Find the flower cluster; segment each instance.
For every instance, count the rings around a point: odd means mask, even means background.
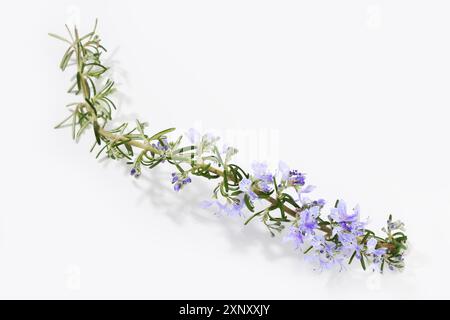
[[[192,182],[191,178],[190,177],[185,175],[186,174],[172,173],[172,179],[173,189],[178,192],[183,186]]]
[[[245,224],[258,218],[272,235],[287,227],[286,240],[293,242],[296,248],[304,253],[306,258],[314,263],[319,270],[337,267],[341,270],[354,261],[359,261],[362,267],[383,272],[386,266],[391,270],[403,268],[407,241],[403,223],[389,218],[381,236],[367,228],[367,222],[361,219],[359,205],[349,210],[343,200],[339,200],[330,208],[326,208],[326,200],[310,198],[315,186],[307,184],[307,174],[280,162],[277,170],[271,170],[266,163],[254,162],[250,173],[246,171],[232,161],[237,149],[227,146],[218,146],[219,137],[211,134],[201,134],[193,129],[175,139],[169,139],[169,135],[176,129],[171,128],[152,134],[146,132],[148,125],[137,120],[135,126],[125,123],[111,128],[112,110],[116,108],[111,96],[114,91],[114,81],[104,78],[107,68],[100,59],[105,51],[94,26],[94,31],[80,37],[77,29],[69,30],[68,38],[50,34],[69,45],[59,65],[62,70],[72,66],[77,68],[68,92],[80,97],[78,102],[69,104],[70,115],[56,127],[71,126],[73,138],[77,140],[89,128],[93,128],[94,144],[91,151],[98,147],[97,157],[104,153],[110,159],[126,159],[131,168],[130,175],[137,178],[144,168],[151,169],[162,163],[172,166],[173,170],[171,181],[174,190],[178,192],[193,181],[191,177],[195,176],[217,181],[211,199],[202,203],[203,208],[214,208],[218,214],[245,217]],[[188,145],[182,145],[187,139]]]
[[[326,201],[322,199],[311,199],[307,196],[315,190],[315,186],[306,184],[306,174],[295,169],[291,169],[286,163],[280,162],[277,171],[271,171],[266,163],[256,162],[252,164],[252,172],[241,177],[236,184],[224,188],[224,180],[219,183],[213,196],[214,199],[202,203],[202,208],[215,208],[216,213],[225,214],[231,216],[244,216],[251,214],[246,223],[258,216],[268,228],[270,232],[282,230],[286,224],[290,224],[285,239],[294,243],[296,248],[303,251],[307,260],[315,264],[318,270],[329,269],[336,266],[340,270],[345,269],[346,265],[354,260],[360,261],[361,265],[364,269],[368,266],[373,270],[383,272],[386,263],[391,269],[403,267],[403,255],[406,248],[406,236],[402,233],[397,233],[398,239],[392,239],[392,231],[404,227],[401,222],[388,221],[387,229],[382,229],[389,234],[387,238],[381,238],[366,228],[367,222],[361,219],[359,205],[349,210],[344,200],[338,200],[333,207],[328,210],[328,214],[323,214]],[[228,164],[230,156],[225,164],[218,160],[223,152],[219,153],[217,148],[208,143],[209,149],[197,145],[197,150],[203,148],[203,152],[197,152],[196,156],[200,159],[214,159],[214,163],[224,166]],[[189,134],[195,133],[197,143],[212,140],[210,135],[203,136],[192,129]],[[255,206],[270,198],[271,205],[264,207],[255,213]],[[289,219],[284,212],[288,204],[294,209],[293,219]],[[271,212],[277,209],[281,210],[281,217],[274,217]],[[215,138],[214,143],[219,139]]]

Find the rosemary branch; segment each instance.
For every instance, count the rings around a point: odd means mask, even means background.
[[[237,165],[229,162],[236,150],[232,148],[227,149],[224,160],[217,148],[214,139],[204,135],[196,145],[180,147],[181,137],[174,142],[168,142],[166,135],[175,129],[170,128],[150,136],[145,133],[145,124],[138,121],[135,128],[126,131],[129,123],[125,123],[114,129],[105,129],[116,106],[110,97],[114,90],[114,82],[109,79],[102,83],[104,72],[109,69],[101,63],[101,54],[107,50],[100,44],[100,39],[96,32],[97,20],[93,31],[80,37],[76,26],[72,32],[67,28],[71,40],[54,34],[50,35],[69,44],[60,64],[60,68],[64,71],[72,62],[76,67],[76,79],[68,91],[82,97],[82,101],[69,104],[73,109],[70,116],[60,123],[57,128],[64,126],[71,120],[73,136],[76,140],[88,128],[92,127],[94,131],[95,141],[91,151],[98,145],[103,145],[96,157],[105,151],[108,157],[114,159],[126,158],[132,166],[131,175],[139,176],[142,166],[152,168],[165,161],[176,167],[178,172],[173,174],[172,182],[176,191],[191,182],[189,174],[220,180],[214,192],[214,198],[222,197],[227,201],[226,205],[215,202],[221,209],[240,213],[244,205],[253,214],[245,223],[249,223],[254,217],[260,217],[273,236],[272,230],[281,231],[286,223],[291,223],[290,235],[297,243],[303,245],[307,239],[310,243],[304,254],[314,252],[321,268],[334,264],[342,265],[341,258],[348,258],[350,264],[356,256],[364,270],[368,261],[382,272],[386,263],[391,268],[403,268],[403,255],[406,249],[407,236],[402,232],[403,223],[393,220],[390,215],[387,222],[386,237],[378,236],[359,221],[359,210],[349,215],[343,201],[337,201],[327,221],[319,217],[324,204],[321,200],[298,203],[286,190],[292,189],[300,195],[304,191],[304,176],[294,170],[277,182],[276,177],[266,173],[250,175]],[[269,206],[255,213],[254,199],[261,199],[269,202]],[[281,215],[275,216],[270,213],[278,209]],[[317,231],[323,232],[324,237],[317,236]],[[135,156],[135,149],[140,149],[139,153]],[[190,167],[183,170],[183,165]]]

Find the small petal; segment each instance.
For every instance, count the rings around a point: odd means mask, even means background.
[[[313,189],[314,191],[316,187],[317,186],[309,185],[305,187],[300,190],[300,193],[309,193],[313,191]]]
[[[287,180],[289,177],[290,168],[289,167],[285,162],[281,161],[279,163],[279,170],[282,176],[282,180]]]
[[[201,135],[200,134],[198,131],[193,128],[190,128],[185,134],[185,135],[189,140],[192,144],[197,144],[200,140]]]

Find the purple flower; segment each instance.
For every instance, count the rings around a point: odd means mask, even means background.
[[[331,209],[330,218],[337,222],[339,225],[334,227],[332,231],[332,236],[338,235],[338,239],[341,243],[345,252],[351,254],[355,251],[358,258],[360,257],[360,252],[362,248],[357,242],[357,237],[362,236],[365,232],[365,227],[366,223],[359,221],[360,210],[358,205],[354,208],[352,213],[347,213],[346,205],[344,201],[340,200],[336,208]]]
[[[324,199],[317,199],[319,200],[314,200],[313,203],[315,205],[321,207],[325,206],[326,202]]]
[[[305,240],[305,236],[302,232],[299,227],[293,226],[291,226],[288,233],[284,238],[285,241],[292,241],[294,244],[296,248],[298,248],[303,244]]]
[[[187,184],[192,182],[191,178],[182,174],[176,173],[172,173],[172,184],[174,184],[174,190],[178,192],[183,186]]]
[[[140,175],[140,170],[139,172],[136,168],[132,168],[130,171],[130,175],[136,177],[134,178],[138,178]]]
[[[244,203],[243,199],[239,199],[239,200],[236,204],[236,202],[231,203],[227,203],[226,207],[223,210],[227,215],[232,216],[243,216]]]
[[[168,141],[167,143],[167,138],[163,137],[165,138],[161,138],[161,141],[158,141],[157,144],[152,144],[153,147],[161,151],[167,151],[169,148]]]
[[[339,200],[336,208],[332,208],[331,210],[330,217],[335,221],[339,223],[343,222],[345,223],[349,223],[354,222],[359,220],[359,205],[354,208],[352,213],[347,213],[347,210],[345,202],[343,200]]]
[[[353,233],[349,232],[347,232],[340,230],[342,231],[337,233],[338,237],[338,239],[342,247],[341,248],[342,253],[347,257],[349,257],[355,253],[355,257],[360,260],[361,256],[362,245],[358,244],[358,240],[357,236]]]
[[[259,189],[266,193],[272,192],[273,175],[269,172],[268,167],[266,163],[256,162],[252,163],[252,167],[254,174],[255,179],[259,180],[257,185]]]
[[[193,128],[190,128],[185,134],[186,138],[187,137],[191,144],[197,144],[200,140],[201,136],[199,132]]]
[[[356,206],[350,214],[347,211],[346,205],[344,201],[340,200],[336,208],[331,209],[330,218],[334,220],[338,225],[333,226],[332,237],[337,236],[342,253],[345,257],[349,257],[355,253],[356,258],[360,259],[363,246],[357,242],[359,237],[365,234],[365,223],[358,220],[360,211],[359,206]]]
[[[301,173],[297,170],[292,170],[289,172],[288,183],[289,185],[296,186],[303,186],[305,183],[305,175]]]
[[[325,269],[329,269],[336,265],[340,267],[340,271],[344,268],[343,266],[344,258],[341,252],[338,247],[335,243],[330,241],[326,241],[323,235],[317,235],[312,238],[311,243],[312,248],[305,257],[308,260],[318,265],[320,271]]]
[[[320,213],[320,207],[315,206],[315,207],[310,208],[305,210],[300,213],[299,228],[306,234],[314,234],[314,230],[318,227],[317,219]]]
[[[227,200],[226,203],[222,203],[218,200],[210,200],[204,201],[199,205],[203,208],[209,208],[213,206],[215,206],[219,209],[217,213],[225,214],[229,216],[243,216],[244,203],[243,198],[237,198],[239,199],[231,200]]]
[[[366,246],[367,248],[365,252],[366,254],[374,256],[379,257],[385,254],[387,249],[385,248],[380,248],[376,249],[377,241],[375,238],[372,238],[368,240]]]
[[[279,172],[281,173],[281,177],[283,181],[287,181],[288,185],[291,186],[303,186],[305,183],[305,179],[306,179],[305,175],[301,173],[297,170],[291,170],[287,164],[281,161],[279,163]]]
[[[281,179],[285,181],[288,180],[290,171],[290,169],[289,167],[285,162],[281,161],[280,160],[278,168],[280,173],[281,173]]]
[[[318,201],[313,201],[304,195],[311,192],[315,189],[315,186],[309,185],[308,186],[299,188],[297,192],[298,196],[297,202],[300,202],[301,205],[306,206],[313,206],[315,205],[320,206],[324,206],[326,202],[322,199],[316,200]]]
[[[377,271],[382,272],[381,267],[383,260],[384,262],[384,257],[383,257],[387,250],[386,248],[380,248],[376,249],[377,241],[375,238],[372,238],[367,241],[366,246],[367,247],[366,252],[365,250],[366,255],[370,257],[372,261],[371,268],[372,266],[373,271]]]
[[[175,183],[173,189],[174,187],[174,191],[178,192],[181,188],[182,184],[178,183]]]
[[[187,184],[192,182],[191,178],[189,177],[186,178],[182,180],[182,184]]]
[[[273,175],[269,172],[268,167],[269,166],[265,163],[259,162],[254,162],[252,165],[253,173],[254,171],[254,176],[255,178],[263,181],[272,182],[273,178]]]
[[[291,226],[288,233],[284,240],[293,241],[297,248],[302,244],[307,241],[315,234],[315,230],[318,226],[317,219],[320,213],[320,207],[313,207],[309,209],[306,209],[300,213],[300,217],[298,222],[298,226]]]
[[[254,199],[258,198],[254,191],[253,193],[252,186],[252,181],[249,179],[244,178],[244,179],[241,180],[239,184],[239,187],[241,191],[248,195],[251,200],[256,200]]]
[[[308,197],[302,196],[305,194],[312,192],[315,188],[316,187],[312,185],[308,185],[308,186],[300,188],[297,193],[298,195],[298,200],[295,200],[303,205],[314,203],[314,201],[311,201]]]

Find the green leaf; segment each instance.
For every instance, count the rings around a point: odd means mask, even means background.
[[[85,35],[80,38],[79,37],[79,41],[82,41],[90,37],[95,33],[93,32],[91,32]]]
[[[115,104],[108,98],[107,97],[103,97],[102,100],[107,102],[108,103],[115,109],[117,109]]]
[[[87,77],[88,81],[90,82],[91,86],[94,96],[95,96],[97,95],[96,88],[94,83],[90,77]]]
[[[273,176],[273,182],[276,194],[278,195],[278,187],[275,176]]]
[[[83,132],[88,126],[91,123],[88,121],[86,121],[81,124],[80,123],[80,127],[76,135],[76,137],[75,139],[78,143],[80,137]]]
[[[248,209],[252,212],[254,212],[254,206],[248,194],[245,194],[244,199],[245,204]]]
[[[236,172],[240,172],[241,174],[242,175],[248,179],[249,178],[249,174],[246,173],[243,169],[238,166],[234,164],[229,164],[228,167],[234,171]]]
[[[73,111],[69,116],[62,121],[53,128],[58,129],[62,127],[68,120],[74,116],[74,115]]]
[[[186,146],[188,147],[183,147],[175,150],[171,153],[174,155],[182,153],[186,153],[187,152],[191,153],[197,149],[197,147],[195,146]]]
[[[100,150],[97,154],[96,156],[96,160],[104,150],[106,148],[107,148],[108,145],[106,143]],[[97,141],[96,142],[97,144]]]
[[[129,155],[132,156],[133,156],[133,149],[130,144],[126,143],[124,143],[125,147],[126,148]]]
[[[91,109],[94,113],[96,117],[97,115],[97,111],[93,104],[92,103],[87,97],[85,100],[91,108]]]
[[[217,147],[215,146],[214,145],[214,149],[213,149],[216,155],[217,160],[219,164],[220,167],[220,165],[224,167],[225,167],[224,161],[223,160]]]
[[[60,65],[60,69],[63,71],[65,70],[74,52],[75,51],[71,48],[69,48],[64,55],[61,61]]]
[[[303,254],[307,254],[312,248],[313,250],[313,246],[310,246],[308,249],[303,252]]]
[[[286,193],[282,193],[282,200],[285,202],[287,202],[296,208],[300,208],[300,207],[297,203],[293,198],[292,196]]]
[[[228,175],[227,170],[224,170],[223,175],[223,181],[224,187],[226,192],[228,192],[229,188],[228,183]]]
[[[175,130],[177,128],[170,128],[165,130],[164,130],[155,134],[148,139],[148,141],[158,140],[158,139],[164,135],[169,133]]]
[[[99,145],[101,144],[101,140],[100,136],[99,129],[100,128],[98,122],[96,121],[94,121],[94,125],[93,126],[96,140]]]
[[[142,123],[138,120],[136,120],[136,128],[137,128],[139,132],[141,137],[144,141],[147,140],[147,136],[145,134],[144,129],[145,123]]]
[[[352,255],[350,259],[349,260],[348,264],[351,264],[353,260],[356,255],[356,250],[355,250]]]
[[[365,256],[361,255],[360,262],[363,269],[364,270],[366,270],[366,265],[365,264],[364,257]]]
[[[81,84],[81,77],[80,72],[77,72],[76,77],[76,82],[78,89],[79,93],[82,89]]]
[[[71,45],[73,44],[68,40],[63,37],[56,34],[50,33],[48,33],[48,35],[59,40],[64,41],[62,42],[66,42]]]

